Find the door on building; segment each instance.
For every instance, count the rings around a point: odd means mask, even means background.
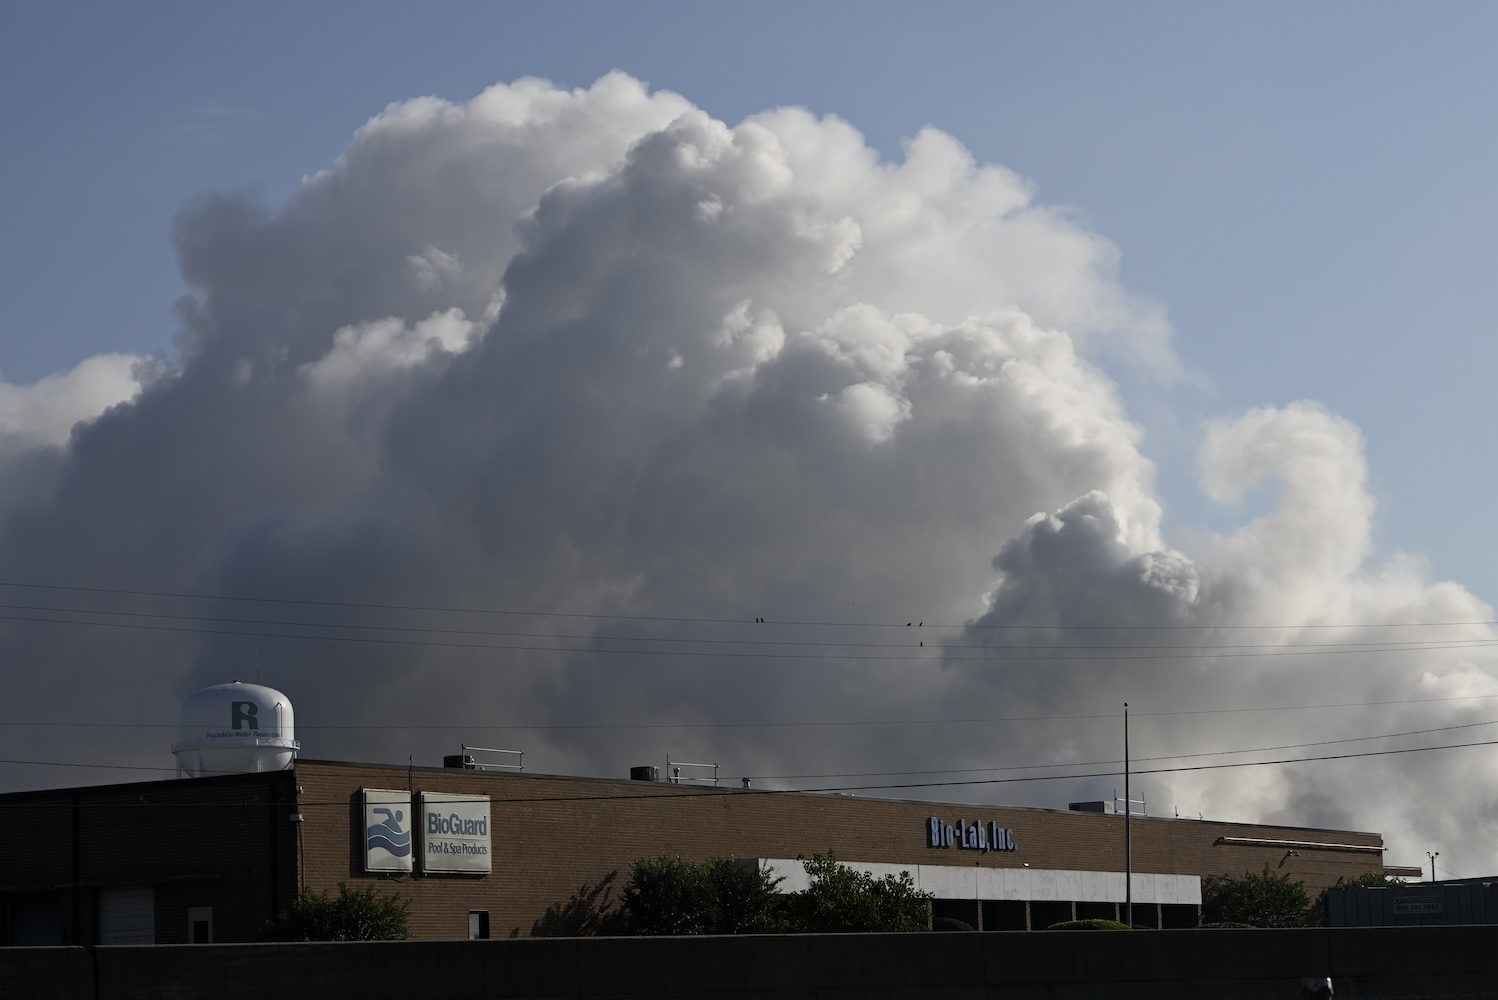
[[[193,944],[208,944],[213,942],[213,914],[212,907],[205,906],[187,908],[187,923],[188,931],[187,940]]]
[[[137,886],[132,887],[101,890],[99,894],[99,943],[105,945],[142,944],[155,944],[155,924],[154,891],[153,886]]]

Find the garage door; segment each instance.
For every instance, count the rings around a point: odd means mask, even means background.
[[[99,904],[100,943],[106,945],[143,944],[155,944],[154,889],[150,886],[141,886],[100,891]]]

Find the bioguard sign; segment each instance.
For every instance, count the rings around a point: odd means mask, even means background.
[[[428,873],[485,874],[492,872],[490,829],[490,800],[488,796],[462,795],[454,793],[421,792],[418,825],[421,837],[421,869]]]
[[[364,872],[373,873],[420,872],[424,874],[487,874],[492,871],[490,831],[490,797],[426,791],[418,792],[366,788],[362,790],[364,829]]]

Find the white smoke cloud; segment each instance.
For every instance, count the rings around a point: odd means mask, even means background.
[[[40,447],[64,445],[76,424],[93,419],[111,406],[131,400],[141,389],[149,363],[147,359],[126,354],[105,354],[86,359],[68,372],[45,377],[30,385],[15,385],[0,379],[0,457]]]
[[[1001,575],[988,612],[971,632],[995,652],[1034,656],[1038,648],[1064,659],[1016,679],[1027,686],[1023,702],[1041,714],[1063,714],[1086,692],[1085,704],[1131,702],[1146,725],[1134,744],[1148,755],[1264,747],[1280,749],[1238,760],[1323,756],[1492,739],[1490,700],[1494,690],[1492,610],[1456,584],[1427,584],[1419,566],[1402,557],[1380,567],[1367,567],[1373,512],[1360,436],[1352,424],[1301,402],[1281,409],[1262,408],[1209,430],[1201,455],[1202,488],[1211,497],[1229,503],[1268,477],[1281,484],[1276,509],[1226,537],[1206,540],[1203,558],[1127,544],[1109,499],[1096,491],[1049,515],[1036,515],[994,561]],[[1492,863],[1483,841],[1493,833],[1494,812],[1463,798],[1462,788],[1482,782],[1480,749],[1263,768],[1184,772],[1144,782],[1185,814],[1379,830],[1395,847],[1394,862],[1415,860],[1421,843],[1460,844],[1470,871]],[[1008,703],[984,684],[969,682],[950,693],[955,704]],[[1018,751],[1027,759],[1064,759],[1041,734]],[[1122,651],[1123,659],[1066,659],[1111,646]],[[1365,740],[1370,735],[1446,730],[1402,740]],[[1221,765],[1232,756],[1208,756],[1168,763]],[[1177,714],[1201,706],[1215,709],[1206,715]],[[1428,623],[1473,622],[1453,629]]]
[[[1169,547],[1141,435],[1095,357],[1122,359],[1166,379],[1178,372],[1161,309],[1119,286],[1115,250],[1004,168],[976,163],[954,138],[927,129],[887,163],[846,122],[781,108],[733,126],[616,73],[581,91],[523,79],[458,106],[429,97],[390,107],[362,128],[340,160],[276,211],[225,195],[199,199],[181,213],[175,238],[193,298],[181,307],[181,354],[168,369],[69,405],[71,437],[23,406],[7,419],[0,499],[0,552],[12,581],[162,594],[213,594],[382,606],[271,605],[9,587],[0,639],[9,661],[48,665],[14,682],[33,721],[170,723],[178,697],[198,684],[256,675],[295,698],[308,756],[432,762],[461,742],[521,744],[537,770],[614,775],[668,753],[759,776],[988,767],[1113,759],[1121,702],[1136,706],[1145,756],[1300,743],[1483,721],[1480,697],[1498,693],[1488,649],[1489,629],[1377,628],[1383,622],[1486,621],[1492,612],[1455,584],[1430,584],[1414,560],[1369,565],[1373,508],[1357,429],[1309,403],[1257,410],[1208,431],[1202,454],[1202,489],[1229,504],[1266,479],[1280,484],[1275,509],[1233,533]],[[1475,750],[1145,778],[1148,793],[1190,812],[1387,830],[1406,858],[1433,837],[1485,868],[1493,819],[1451,807],[1485,772]],[[169,729],[7,729],[7,757],[47,753],[119,759],[165,765]],[[1109,794],[1109,780],[910,791],[1051,804]],[[39,605],[89,607],[94,626],[35,623]],[[13,772],[13,785],[59,780],[39,769]],[[1301,642],[1379,642],[1365,653]]]

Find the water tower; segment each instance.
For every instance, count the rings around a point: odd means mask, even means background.
[[[179,711],[177,741],[172,747],[180,777],[196,777],[224,773],[251,773],[291,769],[300,746],[295,739],[293,708],[288,698],[277,690],[256,684],[235,682],[207,687],[184,698]]]

